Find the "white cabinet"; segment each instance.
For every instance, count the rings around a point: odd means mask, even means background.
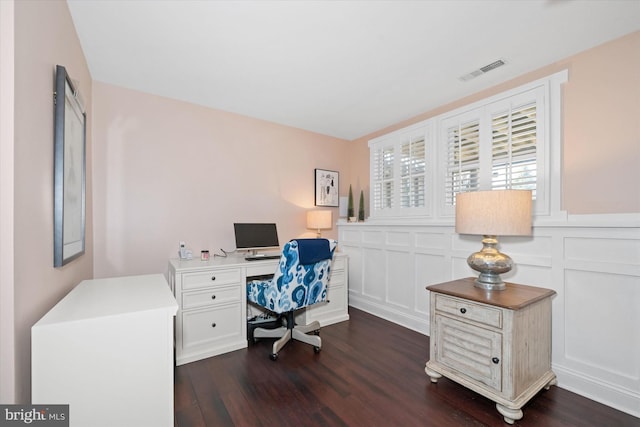
[[[70,426],[168,426],[173,426],[173,391],[173,320],[178,306],[163,275],[158,274],[82,281],[32,327],[32,404],[70,404]]]
[[[246,330],[246,274],[241,265],[235,265],[227,261],[213,261],[205,262],[198,260],[180,261],[172,259],[169,263],[169,279],[179,306],[176,318],[176,366],[242,348],[247,347]]]
[[[495,401],[498,410],[510,424],[523,417],[522,407],[540,390],[556,383],[555,375],[551,370],[551,298],[556,292],[546,289],[507,283],[506,290],[489,292],[474,286],[474,278],[469,278],[426,287],[431,293],[431,310],[430,359],[424,369],[434,383],[443,375]]]
[[[295,318],[298,324],[305,325],[317,320],[321,326],[325,326],[347,320],[349,319],[348,310],[348,257],[341,253],[335,255],[331,267],[331,271],[329,281],[327,287],[327,297],[326,301],[309,306],[297,312]]]
[[[239,256],[230,256],[225,258],[217,258],[207,261],[173,259],[169,261],[169,282],[180,307],[176,316],[176,366],[235,350],[247,347],[247,316],[246,283],[250,278],[275,274],[279,259],[248,261]],[[324,326],[349,319],[348,312],[348,257],[344,254],[336,253],[333,259],[328,287],[327,302],[315,304],[300,311],[296,317],[296,323],[307,324],[317,319]]]

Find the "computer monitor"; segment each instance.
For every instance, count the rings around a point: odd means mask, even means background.
[[[236,249],[250,251],[250,253],[255,255],[259,249],[279,249],[279,243],[276,225],[275,223],[234,223],[235,238],[236,244]]]

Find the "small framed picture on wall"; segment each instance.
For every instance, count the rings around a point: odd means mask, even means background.
[[[315,206],[339,207],[339,172],[321,169],[315,169]]]

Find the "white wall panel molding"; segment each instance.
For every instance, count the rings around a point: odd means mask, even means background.
[[[404,285],[407,283],[415,283],[414,272],[414,261],[409,251],[402,251],[394,249],[390,249],[386,251],[387,259],[387,275],[385,283],[386,294],[385,297],[385,302],[394,307],[402,312],[408,312],[413,311],[415,304],[415,295],[413,287]]]
[[[640,378],[640,347],[634,337],[640,337],[640,329],[631,325],[640,325],[640,289],[632,276],[618,275],[568,270],[565,283],[565,349],[564,356],[566,360],[591,371],[600,370],[599,377],[609,376],[610,380],[622,385],[627,381],[637,382]],[[597,335],[598,339],[585,340],[579,338],[587,334]],[[609,304],[603,305],[604,300]]]
[[[425,251],[428,253],[433,253],[433,251],[441,253],[441,252],[445,246],[446,240],[450,237],[449,233],[441,232],[430,232],[416,231],[413,233],[414,239],[414,246],[417,251]]]
[[[501,250],[514,259],[515,269],[502,277],[507,281],[549,288],[556,291],[552,307],[553,337],[552,362],[559,379],[559,386],[640,417],[640,214],[569,216],[563,222],[535,221],[533,237],[500,237]],[[476,274],[465,264],[468,255],[481,249],[481,236],[456,235],[452,223],[430,224],[386,224],[365,222],[356,224],[338,223],[339,239],[342,250],[350,255],[349,305],[425,334],[429,332],[429,297],[426,286]]]
[[[362,276],[363,280],[362,287],[362,296],[372,301],[383,302],[386,293],[385,289],[386,285],[386,270],[385,254],[384,250],[376,248],[370,248],[364,247],[362,255]]]
[[[407,231],[390,231],[385,233],[386,241],[386,246],[412,247],[412,242],[410,241],[411,233]]]

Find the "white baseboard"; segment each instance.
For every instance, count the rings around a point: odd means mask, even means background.
[[[399,311],[390,310],[388,306],[371,302],[355,296],[351,295],[349,297],[349,305],[355,308],[366,312],[402,326],[420,333],[426,336],[429,336],[429,320],[408,315]]]
[[[558,387],[562,388],[634,416],[640,417],[640,392],[622,388],[614,384],[607,384],[598,379],[585,376],[585,375],[553,364],[552,368],[558,379]]]

